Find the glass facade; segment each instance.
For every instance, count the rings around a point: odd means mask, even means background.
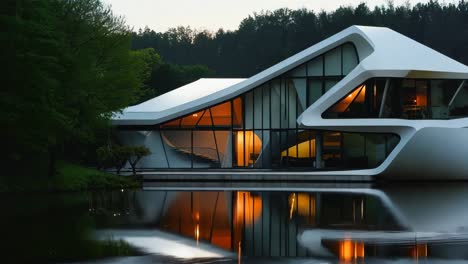
[[[323,114],[323,118],[390,118],[413,119],[450,119],[464,117],[468,117],[468,82],[461,80],[438,80],[416,79],[395,79],[373,78],[363,83],[333,106]]]
[[[351,71],[360,62],[353,44],[346,43],[299,66],[294,69],[235,98],[159,125],[157,129],[160,133],[167,159],[168,168],[245,168],[268,169],[297,168],[338,169],[375,167],[380,164],[390,151],[385,151],[389,146],[388,139],[394,137],[390,135],[361,135],[357,137],[346,133],[315,131],[298,128],[297,121],[299,115]],[[376,146],[371,150],[365,151],[370,142]],[[369,157],[377,153],[379,157]],[[365,149],[362,153],[357,150]]]

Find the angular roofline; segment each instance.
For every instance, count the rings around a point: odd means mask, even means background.
[[[228,85],[193,100],[179,104],[175,104],[160,111],[150,111],[144,106],[148,101],[141,104],[124,109],[121,113],[113,115],[112,124],[117,125],[154,125],[180,117],[210,106],[226,101],[263,84],[300,65],[332,49],[349,42],[353,43],[357,50],[360,60],[358,66],[346,77],[340,83],[350,80],[349,75],[356,77],[357,72],[373,75],[384,74],[378,77],[404,77],[409,75],[429,72],[445,78],[455,78],[468,77],[468,67],[413,40],[390,29],[381,27],[352,26],[292,56],[247,79],[234,84]],[[337,83],[327,94],[335,93],[341,87]],[[311,108],[326,101],[323,95]],[[177,89],[171,92],[176,93],[181,91]]]

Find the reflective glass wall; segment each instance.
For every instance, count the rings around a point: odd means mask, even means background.
[[[329,109],[323,115],[324,118],[390,118],[413,119],[450,119],[464,117],[468,117],[468,82],[464,80],[437,80],[415,79],[393,79],[375,78],[367,81],[358,87]]]
[[[164,153],[167,158],[167,168],[255,168],[259,169],[306,168],[324,169],[331,168],[342,169],[354,167],[367,167],[376,166],[385,158],[388,151],[380,151],[384,156],[370,157],[371,151],[363,154],[351,154],[354,148],[363,148],[364,146],[350,139],[344,141],[345,135],[341,133],[306,130],[298,127],[297,120],[300,114],[346,75],[360,62],[354,46],[349,42],[317,57],[274,79],[235,98],[165,123],[158,126]],[[389,135],[375,135],[378,139],[375,144],[384,149]],[[348,165],[355,160],[359,165]],[[362,135],[365,145],[368,137]],[[351,150],[345,150],[349,146]]]

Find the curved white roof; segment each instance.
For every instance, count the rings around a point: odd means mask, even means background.
[[[378,27],[352,26],[303,51],[298,53],[247,79],[201,79],[138,105],[126,108],[120,113],[114,115],[111,122],[115,125],[152,125],[167,121],[235,97],[268,81],[334,48],[347,42],[352,42],[356,47],[360,60],[359,65],[346,77],[316,102],[299,117],[299,125],[310,126],[317,114],[324,110],[366,79],[374,77],[451,78],[468,78],[468,67],[413,40],[388,28]]]

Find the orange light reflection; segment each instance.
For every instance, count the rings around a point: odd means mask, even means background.
[[[365,256],[364,242],[359,242],[348,240],[350,239],[344,239],[346,240],[340,242],[339,248],[340,248],[339,252],[339,256],[340,260],[347,262],[348,261],[359,258],[364,258]]]
[[[420,257],[427,257],[428,250],[427,249],[427,244],[418,244],[420,245],[415,245],[411,250],[411,256],[416,259],[418,259]]]

